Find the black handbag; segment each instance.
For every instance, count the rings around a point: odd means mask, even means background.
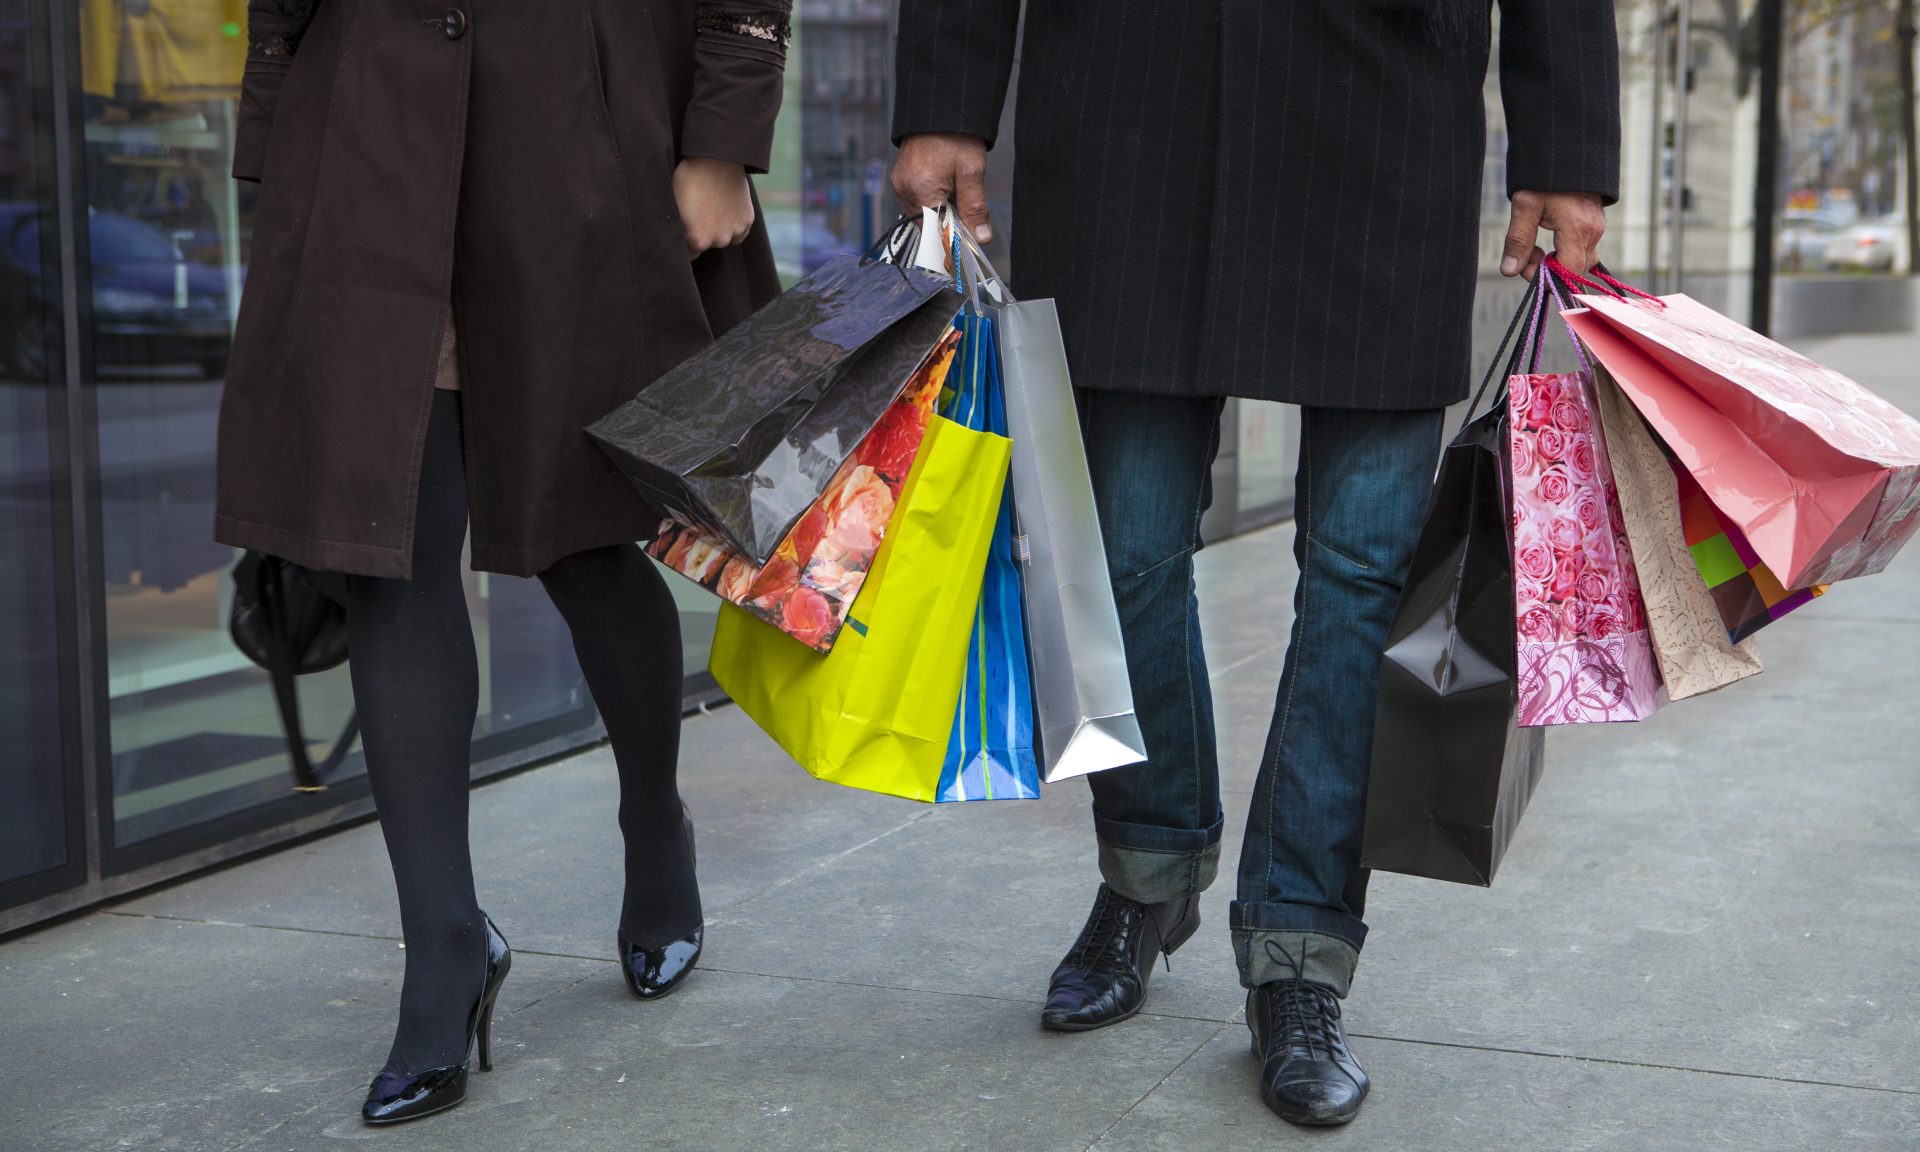
[[[300,718],[295,677],[336,668],[348,658],[346,622],[346,577],[335,573],[318,573],[277,557],[249,550],[233,569],[235,592],[229,622],[230,635],[239,651],[270,675],[287,744],[296,791],[317,792],[326,789],[325,780],[338,770],[358,735],[357,713],[351,715],[326,759],[317,767],[311,760]]]

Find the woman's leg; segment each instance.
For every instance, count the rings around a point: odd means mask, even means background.
[[[678,610],[661,574],[636,545],[619,545],[569,555],[539,576],[568,624],[587,683],[607,726],[621,784],[620,824],[625,840],[625,890],[620,927],[631,943],[651,949],[692,933],[703,922],[692,850],[676,782],[683,672]]]
[[[350,581],[348,624],[351,675],[371,785],[397,886],[406,951],[400,1019],[386,1068],[412,1074],[466,1060],[468,1018],[485,977],[485,930],[475,894],[468,844],[469,743],[478,703],[477,658],[462,585],[460,558],[468,519],[458,393],[436,392],[421,468],[411,581],[355,577]]]

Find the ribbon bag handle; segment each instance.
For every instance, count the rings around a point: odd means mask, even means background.
[[[1529,333],[1514,350],[1512,357],[1505,359],[1506,376],[1514,376],[1524,351],[1538,343],[1536,335],[1543,310],[1544,298],[1537,278],[1528,287],[1492,357],[1490,364],[1463,417],[1461,425],[1462,430],[1473,420],[1501,368],[1508,349],[1525,319],[1528,323]],[[1501,388],[1494,394],[1494,402],[1499,403],[1506,391],[1503,377]]]
[[[1543,270],[1551,271],[1563,284],[1577,284],[1594,290],[1599,294],[1622,300],[1637,297],[1661,309],[1667,308],[1666,302],[1658,297],[1639,289],[1616,278],[1601,264],[1595,264],[1591,271],[1598,281],[1576,272],[1559,260],[1556,253],[1547,255],[1543,265]]]

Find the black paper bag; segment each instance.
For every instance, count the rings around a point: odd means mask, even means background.
[[[1503,387],[1488,412],[1469,421],[1444,452],[1429,509],[1388,639],[1381,672],[1362,850],[1363,867],[1462,883],[1489,886],[1544,768],[1544,730],[1517,727],[1517,653],[1507,406]],[[1535,310],[1538,298],[1531,291],[1514,323]]]
[[[951,326],[961,301],[944,278],[913,267],[846,254],[830,262],[587,430],[635,486],[667,514],[714,531],[757,564],[764,564]]]

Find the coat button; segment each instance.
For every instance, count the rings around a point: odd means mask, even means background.
[[[458,40],[466,33],[469,23],[467,14],[461,8],[450,8],[446,11],[443,21],[443,29],[446,36],[449,40]]]

